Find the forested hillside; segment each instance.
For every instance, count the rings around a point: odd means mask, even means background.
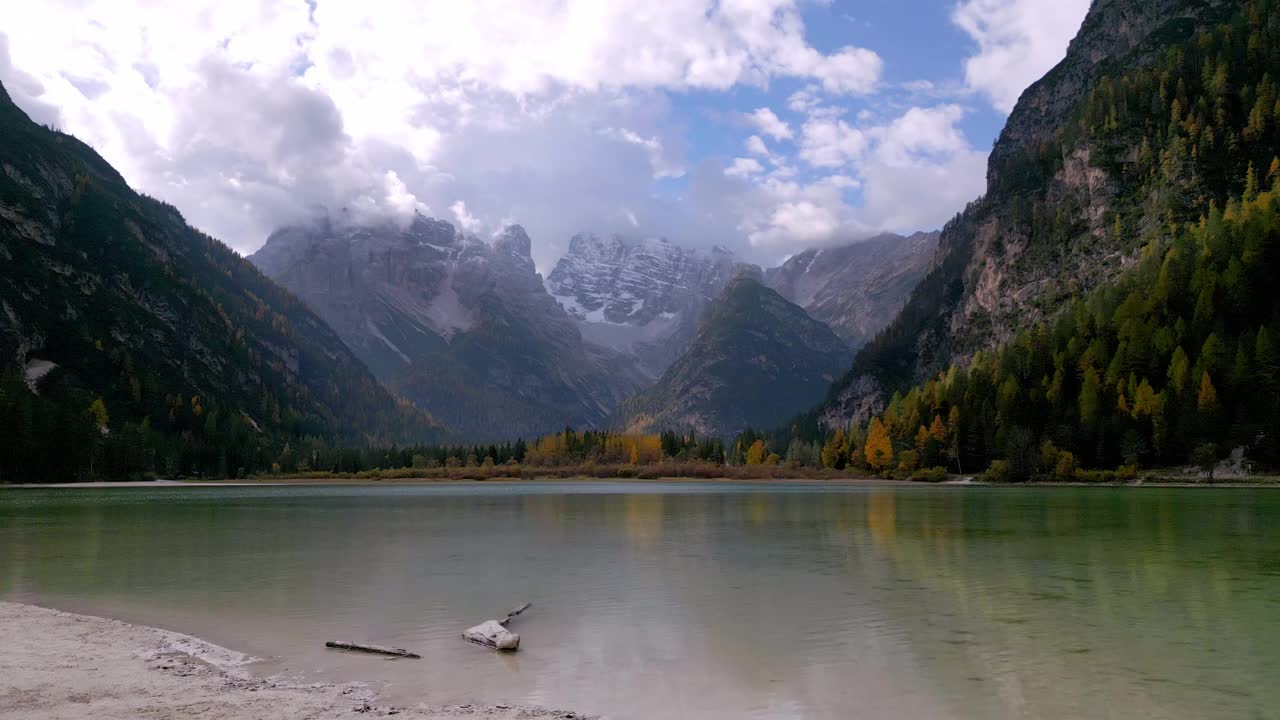
[[[1027,475],[1035,464],[1029,450],[1051,441],[1046,457],[1068,451],[1063,467],[1187,462],[1194,449],[1222,451],[1241,446],[1262,464],[1277,464],[1276,342],[1280,313],[1275,286],[1277,209],[1274,187],[1280,173],[1280,12],[1267,0],[1230,8],[1223,3],[1165,2],[1142,5],[1115,0],[1095,5],[1064,63],[1024,95],[991,159],[989,191],[944,229],[942,264],[926,277],[899,318],[864,351],[820,414],[799,419],[791,434],[842,434],[846,451],[832,462],[867,462],[865,439],[873,422],[887,428],[892,444],[885,454],[934,449],[919,461],[980,470],[997,457]],[[1146,14],[1150,32],[1120,48],[1099,49],[1096,39],[1117,31],[1104,20],[1124,12]],[[1078,99],[1063,111],[1069,121],[1047,130],[1030,122],[1076,90]],[[1105,58],[1082,71],[1082,52]],[[926,440],[935,417],[942,429],[931,446]]]
[[[669,430],[723,438],[749,427],[770,427],[819,399],[839,370],[847,366],[850,356],[847,347],[828,326],[810,317],[804,310],[763,285],[756,276],[745,274],[733,280],[707,310],[690,345],[652,387],[624,401],[613,416],[613,424],[632,433],[653,433]]]
[[[76,138],[33,124],[0,87],[0,393],[0,482],[205,474],[234,476],[270,468],[293,442],[354,443],[429,440],[441,434],[437,423],[389,395],[325,324],[296,299],[218,241],[190,228],[173,207],[133,192],[103,159]]]
[[[1140,262],[1124,279],[1070,305],[1053,323],[1035,326],[995,352],[977,354],[973,360],[894,397],[865,433],[855,429],[828,461],[835,467],[864,465],[879,470],[939,465],[978,470],[999,459],[1011,479],[1025,479],[1037,471],[1069,480],[1077,467],[1175,465],[1242,446],[1253,461],[1273,467],[1280,462],[1280,385],[1276,384],[1280,367],[1280,295],[1271,287],[1280,258],[1276,240],[1280,232],[1280,180],[1268,192],[1249,187],[1244,197],[1172,232],[1170,239],[1144,246]],[[872,436],[883,431],[891,442],[872,443]]]

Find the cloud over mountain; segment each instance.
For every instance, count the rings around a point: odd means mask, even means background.
[[[8,18],[0,42],[0,77],[36,120],[55,124],[95,145],[134,185],[179,207],[193,223],[248,253],[275,227],[321,213],[345,217],[447,215],[484,236],[515,220],[529,228],[539,266],[547,269],[577,229],[673,235],[691,243],[721,243],[745,253],[779,257],[803,246],[881,231],[935,226],[983,189],[981,158],[961,128],[969,111],[953,99],[915,105],[886,79],[893,69],[879,52],[848,37],[815,37],[805,18],[836,9],[806,0],[620,0],[610,3],[507,0],[347,3],[324,0],[201,0],[173,5],[124,0],[54,0],[29,6]],[[1000,0],[972,0],[955,11],[955,22],[980,41],[982,57],[1019,40],[993,30]],[[996,97],[981,72],[972,71],[969,84]],[[727,153],[713,140],[718,134],[738,136]]]

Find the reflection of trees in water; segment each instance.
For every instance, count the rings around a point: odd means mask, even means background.
[[[630,494],[625,496],[624,524],[629,543],[633,546],[651,547],[662,538],[664,496],[656,494]]]
[[[743,493],[667,494],[660,503],[641,495],[626,501],[623,520],[630,553],[652,559],[654,566],[629,566],[632,570],[651,573],[649,578],[669,600],[670,622],[686,630],[670,647],[669,671],[682,677],[681,687],[696,686],[721,695],[732,688],[732,703],[748,702],[754,709],[768,708],[778,717],[840,717],[849,707],[860,707],[860,718],[902,717],[902,707],[915,708],[921,717],[964,717],[941,710],[926,688],[913,684],[910,671],[897,658],[875,652],[866,645],[864,625],[883,625],[877,611],[859,596],[859,588],[884,581],[886,561],[849,554],[858,532],[865,534],[865,494],[857,493],[752,492]],[[892,699],[896,687],[898,701],[907,703],[888,715],[872,708],[870,694]],[[662,533],[656,541],[651,533],[655,527]]]
[[[892,552],[894,547],[897,533],[896,520],[895,494],[891,491],[875,490],[868,496],[866,517],[867,527],[878,548],[886,552]]]
[[[914,645],[949,647],[948,658],[995,687],[1004,709],[1012,717],[1052,717],[1069,709],[1119,712],[1121,716],[1183,716],[1189,708],[1231,708],[1245,713],[1263,706],[1261,692],[1273,706],[1280,686],[1280,627],[1274,599],[1280,579],[1256,575],[1258,565],[1278,555],[1280,537],[1260,531],[1280,510],[1280,496],[1164,490],[1090,489],[941,490],[923,495],[900,493],[897,504],[869,499],[865,521],[876,551],[891,559],[902,578],[922,589],[907,605],[896,602],[901,593],[885,593],[883,604],[898,616]],[[944,662],[936,665],[957,692],[971,692]]]

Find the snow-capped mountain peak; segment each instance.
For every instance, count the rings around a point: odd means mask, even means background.
[[[635,355],[647,371],[658,375],[686,345],[706,304],[733,278],[739,265],[735,255],[719,247],[706,251],[681,247],[663,238],[635,238],[615,235],[604,237],[582,232],[571,238],[568,250],[545,280],[547,288],[566,311],[578,321],[585,340]]]

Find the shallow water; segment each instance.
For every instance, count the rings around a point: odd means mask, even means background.
[[[182,630],[264,658],[259,671],[378,683],[393,701],[531,703],[604,714],[611,718],[818,719],[945,718],[1260,718],[1280,716],[1280,491],[1259,489],[998,488],[489,483],[436,486],[0,490],[0,597]],[[460,630],[526,601],[536,605],[513,625],[525,642],[517,656],[500,655],[462,642]],[[424,659],[396,660],[324,650],[328,639],[348,639],[411,648]]]

